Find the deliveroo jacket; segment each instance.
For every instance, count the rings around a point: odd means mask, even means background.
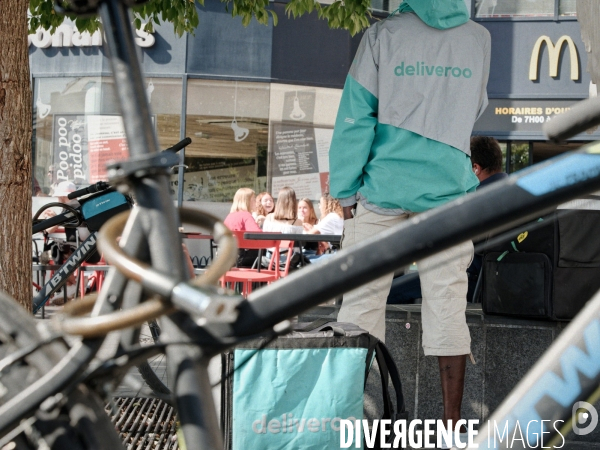
[[[490,53],[490,36],[486,29],[470,20],[461,25],[446,29],[439,29],[428,26],[413,11],[395,15],[370,27],[363,37],[345,83],[330,149],[330,192],[345,207],[360,201],[368,209],[381,214],[396,215],[406,212],[421,212],[455,199],[475,189],[478,183],[470,164],[470,137],[474,123],[487,105],[486,87],[489,73]]]

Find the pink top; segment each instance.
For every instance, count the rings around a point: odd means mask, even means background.
[[[246,211],[238,211],[229,214],[225,219],[224,223],[230,230],[235,231],[260,232],[262,231],[250,213]]]

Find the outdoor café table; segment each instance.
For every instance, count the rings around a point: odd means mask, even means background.
[[[214,260],[213,259],[213,250],[218,247],[214,243],[214,239],[212,235],[207,234],[198,232],[192,232],[180,231],[180,234],[183,239],[209,240],[210,240],[210,245],[209,243],[210,251],[210,261]]]
[[[308,234],[289,234],[281,233],[259,232],[253,232],[251,233],[244,233],[244,239],[265,240],[287,240],[296,242],[298,246],[302,249],[306,243],[313,242],[320,242],[341,243],[341,235]],[[303,258],[300,259],[300,264],[303,265]]]

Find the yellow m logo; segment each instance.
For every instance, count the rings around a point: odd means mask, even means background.
[[[558,68],[560,52],[564,44],[567,43],[569,48],[571,69],[571,80],[578,80],[579,78],[578,56],[576,47],[570,36],[563,36],[559,38],[555,46],[548,36],[541,36],[534,45],[531,56],[529,75],[529,79],[533,81],[538,79],[538,74],[539,56],[541,52],[541,45],[545,42],[548,50],[549,60],[549,77],[558,77]]]

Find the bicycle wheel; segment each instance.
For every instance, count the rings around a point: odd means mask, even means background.
[[[123,448],[120,440],[109,418],[94,393],[89,391],[86,386],[79,386],[69,397],[65,404],[49,412],[36,411],[31,426],[24,427],[23,431],[8,443],[6,448],[30,449],[49,448],[53,450],[72,449],[106,449]],[[39,348],[27,356],[3,370],[0,386],[0,404],[4,404],[52,369],[68,351],[67,345],[60,339],[52,343]],[[19,350],[36,344],[43,340],[36,326],[36,321],[10,297],[0,291],[0,359],[5,357]],[[5,435],[12,430],[0,430],[0,435]]]
[[[146,383],[158,397],[163,398],[171,394],[166,363],[166,355],[162,353],[149,359],[145,363],[138,365],[138,371]],[[156,344],[160,336],[160,327],[156,321],[151,321],[144,324],[140,330],[139,343],[143,346]]]

